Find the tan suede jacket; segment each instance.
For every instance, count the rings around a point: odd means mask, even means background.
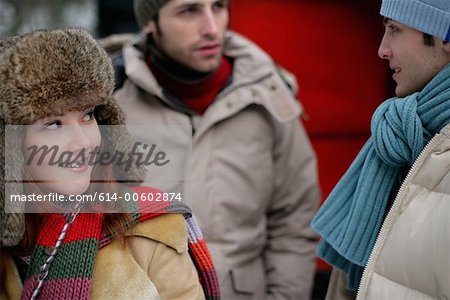
[[[98,251],[93,274],[93,282],[89,298],[93,300],[102,299],[183,299],[204,299],[204,294],[195,268],[187,250],[187,230],[182,216],[178,214],[168,214],[151,219],[139,224],[128,231],[124,238],[117,239]],[[3,254],[1,259],[6,261],[6,288],[0,292],[0,299],[19,299],[22,291],[22,284],[15,265],[11,257]]]

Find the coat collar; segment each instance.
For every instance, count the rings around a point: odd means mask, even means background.
[[[220,119],[226,118],[252,104],[261,105],[267,109],[274,118],[280,122],[285,122],[295,119],[302,113],[302,109],[295,96],[286,83],[287,79],[281,75],[284,71],[276,65],[269,55],[256,45],[239,34],[229,31],[226,35],[226,45],[224,55],[234,59],[232,83],[218,95],[215,106],[227,97],[226,110],[221,109],[222,105],[215,109]],[[164,96],[162,89],[146,64],[144,55],[145,51],[146,35],[140,35],[131,43],[126,45],[123,50],[125,63],[125,71],[129,79],[140,88],[156,96],[173,107],[174,103]],[[291,80],[290,85],[295,86],[295,82]],[[235,96],[238,90],[241,97]],[[212,122],[218,121],[216,116]]]

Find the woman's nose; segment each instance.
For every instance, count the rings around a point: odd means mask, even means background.
[[[78,152],[84,149],[90,149],[93,147],[93,143],[90,132],[89,125],[69,125],[66,133],[68,136],[67,151],[74,152]]]

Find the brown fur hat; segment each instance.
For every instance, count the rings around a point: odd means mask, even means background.
[[[2,141],[0,145],[0,169],[5,170],[5,162],[10,160],[24,162],[21,149],[23,140],[18,140],[15,145],[7,145],[16,150],[11,157],[5,157],[5,125],[24,125],[31,124],[38,119],[63,114],[69,111],[84,109],[89,106],[96,106],[94,113],[99,125],[124,125],[124,116],[112,97],[114,85],[114,71],[107,53],[101,48],[91,35],[81,29],[67,29],[63,30],[43,30],[21,35],[0,39],[0,128]],[[24,229],[23,214],[5,214],[5,190],[4,173],[0,171],[0,204],[1,246],[13,246],[21,240]],[[103,137],[113,150],[127,151],[131,144],[129,135],[124,130],[112,129],[109,133],[102,132]],[[130,180],[139,181],[144,177],[143,169],[135,168],[127,172],[126,177]],[[13,174],[12,180],[20,180],[23,174]],[[120,170],[114,170],[116,177],[121,177]],[[13,191],[19,194],[23,191]]]

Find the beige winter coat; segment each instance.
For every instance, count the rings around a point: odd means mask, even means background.
[[[189,188],[193,189],[189,203],[197,217],[212,255],[219,278],[222,299],[309,299],[315,268],[315,256],[316,236],[310,227],[310,222],[316,211],[320,197],[317,175],[316,159],[305,131],[298,119],[301,112],[301,108],[271,59],[261,49],[237,34],[228,33],[225,54],[234,59],[232,83],[221,92],[203,116],[183,110],[167,97],[143,60],[143,54],[131,44],[124,48],[125,69],[128,77],[122,88],[114,94],[126,115],[128,124],[184,125],[194,129],[184,133],[174,128],[166,138],[171,139],[184,134],[191,135],[194,131],[192,143],[192,174]]]
[[[403,184],[388,215],[385,219],[363,276],[359,289],[357,300],[443,300],[450,299],[450,125],[447,125],[427,146],[414,164]],[[334,270],[330,283],[327,300],[354,299],[355,296],[345,291],[346,280],[343,273]]]
[[[195,266],[194,266],[187,250],[187,231],[183,216],[178,214],[168,214],[153,218],[139,224],[131,229],[123,239],[117,239],[98,251],[95,262],[92,285],[90,293],[90,299],[95,300],[112,299],[116,300],[143,299],[149,300],[168,299],[190,300],[195,299],[205,299]],[[6,260],[6,289],[0,292],[0,299],[14,300],[19,299],[22,292],[22,285],[15,264],[10,256],[2,255],[2,260]]]

